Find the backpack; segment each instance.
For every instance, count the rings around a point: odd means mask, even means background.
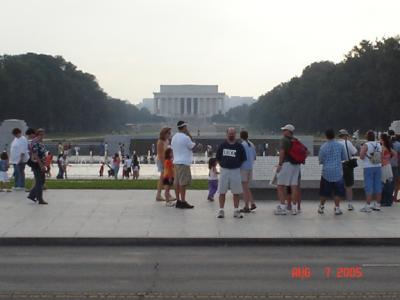
[[[367,158],[369,158],[371,163],[374,164],[378,164],[382,163],[382,152],[378,150],[378,145],[377,143],[374,147],[372,154]]]
[[[291,163],[298,164],[305,164],[305,159],[306,161],[307,155],[308,150],[298,139],[294,138],[291,141],[291,146],[288,152],[289,158]]]

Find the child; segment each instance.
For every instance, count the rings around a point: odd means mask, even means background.
[[[9,168],[9,161],[8,157],[7,152],[3,152],[0,157],[0,192],[2,192],[6,191],[7,192],[11,192],[9,181],[9,178],[7,172]],[[5,187],[5,191],[4,189]]]
[[[132,162],[133,170],[133,179],[137,180],[139,177],[140,164],[139,163],[138,156],[135,154],[134,153],[133,160],[133,164]]]
[[[219,172],[217,170],[217,159],[215,158],[210,158],[208,163],[209,169],[209,179],[208,183],[209,189],[208,198],[206,198],[210,201],[214,201],[214,196],[217,190],[218,186],[218,176]]]
[[[103,177],[104,173],[104,169],[105,163],[103,162],[102,161],[99,172],[99,177]]]
[[[165,152],[164,159],[163,183],[164,184],[166,203],[167,206],[172,206],[174,205],[174,201],[171,197],[170,190],[173,185],[174,181],[174,177],[173,156],[173,152],[171,148],[167,148]]]

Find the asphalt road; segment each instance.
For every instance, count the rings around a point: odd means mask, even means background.
[[[400,299],[400,252],[398,247],[297,247],[96,247],[0,247],[0,299],[241,299]]]

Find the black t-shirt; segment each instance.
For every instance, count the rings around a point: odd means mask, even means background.
[[[245,150],[243,146],[238,142],[233,143],[235,144],[230,144],[226,141],[220,145],[217,151],[216,156],[218,162],[222,168],[231,169],[233,169],[240,168],[243,162],[247,159]]]

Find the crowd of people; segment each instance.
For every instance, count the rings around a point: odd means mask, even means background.
[[[359,211],[367,213],[380,210],[382,206],[391,206],[393,202],[399,202],[397,197],[400,185],[399,174],[400,136],[391,131],[380,134],[378,142],[374,131],[368,131],[366,135],[366,141],[358,151],[351,141],[349,132],[344,129],[339,130],[337,139],[334,130],[328,129],[325,133],[326,141],[320,148],[318,157],[322,168],[319,191],[320,201],[318,208],[318,213],[323,215],[325,208],[325,203],[328,198],[333,198],[335,203],[334,214],[339,215],[344,214],[339,204],[346,199],[347,203],[347,209],[351,211],[355,210],[353,203],[354,170],[358,165],[357,154],[359,154],[363,169],[366,203]],[[217,213],[217,218],[225,218],[224,210],[226,194],[229,190],[233,194],[234,218],[243,218],[243,213],[249,213],[257,208],[252,196],[249,184],[252,180],[253,166],[256,159],[256,150],[254,146],[249,140],[248,132],[243,129],[240,133],[240,139],[237,139],[235,128],[228,128],[226,134],[226,140],[219,146],[215,156],[208,160],[209,178],[208,201],[214,201],[214,196],[218,191],[219,197],[219,209]],[[156,201],[166,201],[167,206],[173,206],[184,209],[190,209],[195,207],[186,201],[186,190],[192,179],[190,166],[193,160],[193,151],[196,145],[184,121],[178,121],[177,126],[178,132],[171,138],[171,128],[167,127],[162,129],[157,144],[157,167],[160,175],[157,188]],[[279,204],[273,212],[277,215],[296,215],[301,212],[301,165],[305,163],[310,151],[294,136],[295,126],[288,124],[281,128],[282,136],[279,148],[279,159],[276,168],[275,179]],[[170,190],[175,187],[175,197],[171,197]],[[241,196],[245,205],[239,209]],[[165,197],[161,197],[163,188],[165,192]]]
[[[398,195],[400,184],[399,174],[400,136],[391,131],[379,134],[379,141],[375,132],[369,130],[366,135],[366,141],[358,150],[352,142],[347,130],[341,128],[336,139],[335,130],[329,129],[325,131],[326,142],[320,147],[318,156],[322,169],[319,192],[320,200],[317,213],[323,214],[325,210],[325,203],[328,198],[333,198],[335,203],[334,214],[340,216],[343,212],[340,205],[343,200],[347,200],[347,209],[351,211],[355,210],[353,203],[354,169],[362,162],[366,203],[359,211],[367,213],[381,210],[381,206],[391,206],[393,202],[398,202]],[[253,178],[253,168],[256,157],[255,145],[250,141],[248,132],[242,129],[239,140],[235,128],[227,128],[225,141],[219,145],[215,157],[211,157],[208,162],[209,175],[207,200],[212,202],[218,192],[219,208],[216,216],[223,219],[226,195],[229,191],[233,194],[234,218],[243,218],[243,214],[252,212],[257,208],[250,189],[250,183]],[[177,124],[177,131],[172,137],[172,128],[164,127],[160,132],[156,147],[156,165],[159,173],[156,196],[156,201],[165,201],[166,205],[182,209],[191,209],[195,208],[187,200],[186,191],[192,180],[191,167],[193,160],[193,151],[199,146],[193,139],[188,129],[188,124],[181,120]],[[53,162],[53,156],[43,144],[44,130],[28,128],[24,136],[19,128],[15,128],[12,132],[14,139],[11,144],[10,153],[4,152],[0,154],[0,192],[12,192],[8,175],[9,167],[13,167],[14,191],[25,190],[25,169],[28,164],[34,175],[34,184],[27,198],[40,204],[48,204],[43,198],[43,191],[47,175],[51,177],[51,166]],[[280,141],[278,162],[273,182],[276,184],[279,203],[274,211],[275,215],[296,215],[301,212],[301,165],[305,164],[309,151],[294,134],[296,128],[290,123],[281,128],[282,136]],[[138,179],[140,167],[138,156],[134,152],[132,156],[126,155],[123,150],[114,154],[110,163],[102,162],[98,176],[104,176],[104,167],[108,166],[108,176],[117,179],[122,166],[122,178]],[[67,150],[61,145],[58,149],[57,163],[59,168],[57,178],[66,178]],[[244,207],[239,207],[242,198]],[[174,197],[170,191],[175,191]],[[355,157],[359,154],[359,160]]]

